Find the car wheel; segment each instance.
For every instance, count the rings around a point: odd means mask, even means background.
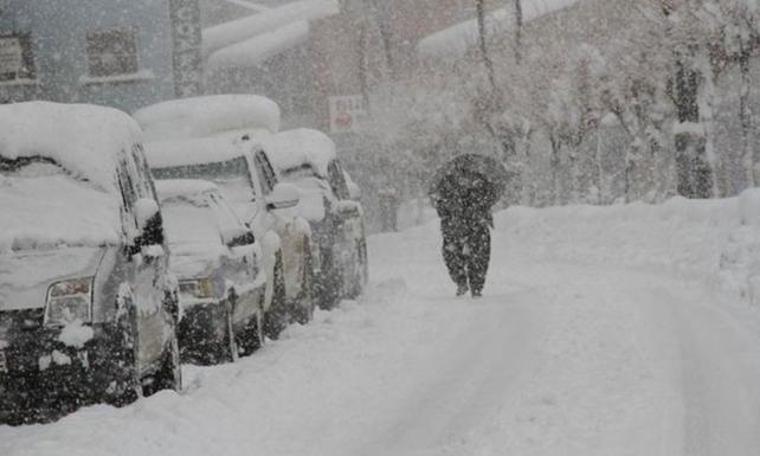
[[[322,254],[323,263],[322,266],[322,274],[317,284],[317,291],[318,306],[323,310],[330,310],[338,306],[341,298],[341,291],[343,287],[342,272],[336,263],[332,252]]]
[[[240,354],[247,356],[253,353],[263,347],[265,338],[264,338],[261,312],[258,312],[247,324],[243,332],[237,336],[238,345]]]
[[[230,291],[229,298],[225,303],[225,312],[224,316],[225,336],[219,348],[219,356],[218,358],[220,362],[236,362],[239,357],[239,352],[238,341],[235,335],[233,319],[236,298],[234,291]]]
[[[313,292],[314,286],[314,274],[311,254],[311,250],[307,250],[304,259],[303,275],[301,293],[293,308],[294,320],[298,323],[304,325],[313,319],[315,307],[315,301]]]
[[[264,334],[272,340],[276,340],[287,325],[287,301],[281,252],[278,252],[274,270],[274,288],[272,302],[268,312],[264,315]]]

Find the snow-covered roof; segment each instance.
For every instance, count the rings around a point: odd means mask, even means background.
[[[476,46],[479,39],[478,23],[475,18],[434,33],[420,40],[417,46],[418,52],[422,55],[430,57],[462,57],[471,49]],[[541,17],[575,5],[580,0],[522,0],[523,23],[527,23]],[[491,35],[502,33],[514,26],[515,22],[514,8],[501,8],[487,15],[485,24],[487,35]]]
[[[301,0],[293,2],[240,19],[208,28],[203,31],[203,55],[208,56],[221,49],[242,42],[258,35],[271,32],[277,29],[295,22],[304,21],[308,22],[340,13],[340,7],[337,0]]]
[[[219,192],[218,187],[213,183],[209,181],[194,179],[168,179],[164,180],[157,180],[155,184],[158,195],[162,201],[182,196],[196,196]]]
[[[310,165],[321,177],[326,177],[329,163],[336,158],[336,145],[327,135],[317,130],[307,129],[293,129],[295,130],[284,131],[272,136],[265,141],[271,162],[281,172],[302,167],[304,165]]]
[[[228,137],[209,137],[190,139],[161,141],[146,144],[145,151],[149,166],[153,168],[163,168],[197,164],[223,162],[246,156],[246,149]]]
[[[73,174],[92,183],[109,192],[116,192],[117,188],[115,172],[119,153],[131,149],[134,144],[142,141],[142,134],[136,122],[126,114],[115,109],[97,106],[43,102],[29,102],[14,104],[0,105],[0,156],[12,160],[22,157],[42,156],[51,159]]]
[[[196,97],[174,100],[160,103],[140,109],[133,114],[144,131],[146,140],[157,141],[173,139],[206,137],[227,132],[248,129],[263,129],[275,133],[280,129],[280,108],[274,101],[262,96],[247,94],[227,94]]]
[[[248,68],[258,66],[273,57],[307,41],[309,36],[309,23],[305,21],[299,21],[253,37],[247,40],[221,49],[210,55],[207,64],[209,70],[228,68]]]

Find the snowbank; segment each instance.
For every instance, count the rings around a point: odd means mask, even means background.
[[[258,35],[245,41],[221,49],[213,53],[208,60],[207,67],[210,71],[227,68],[246,68],[255,67],[265,62],[271,58],[305,42],[308,40],[310,30],[308,22],[300,21],[282,27],[273,31]]]
[[[302,167],[309,164],[320,177],[326,177],[329,163],[336,158],[336,145],[329,137],[320,131],[309,129],[295,129],[274,134],[264,142],[268,146],[270,159],[275,167],[282,172]]]
[[[141,132],[135,121],[126,114],[115,109],[89,105],[61,104],[45,102],[29,102],[0,106],[0,156],[12,160],[21,157],[40,156],[50,158],[76,176],[89,180],[105,190],[118,192],[115,177],[117,154],[124,150],[131,150],[134,144],[141,142]]]
[[[534,256],[548,260],[573,261],[650,269],[708,283],[718,288],[738,293],[754,303],[760,303],[760,190],[752,189],[732,199],[695,201],[677,197],[661,205],[634,204],[607,207],[577,206],[545,209],[511,208],[497,215],[496,222],[502,235],[513,238],[515,244],[532,246]]]
[[[432,34],[424,38],[418,43],[417,50],[421,55],[440,58],[447,57],[454,57],[458,58],[464,56],[468,50],[476,46],[479,37],[477,20],[469,20]],[[531,21],[574,5],[579,0],[523,0],[522,4],[524,24]],[[515,25],[514,11],[510,8],[497,10],[489,14],[486,18],[486,31],[489,36],[502,33]]]
[[[207,137],[228,132],[249,129],[263,129],[275,134],[279,129],[281,116],[279,107],[274,101],[262,96],[246,94],[227,94],[180,99],[159,103],[136,111],[133,115],[144,131],[147,141],[158,141],[174,139]]]
[[[221,49],[250,39],[256,36],[272,32],[282,27],[298,22],[307,22],[331,16],[340,13],[340,8],[336,0],[300,0],[247,17],[205,29],[203,33],[203,55],[208,56]]]

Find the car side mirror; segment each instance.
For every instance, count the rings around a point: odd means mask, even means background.
[[[300,191],[297,186],[287,183],[278,183],[266,199],[266,206],[268,210],[286,209],[296,206],[300,201]]]
[[[163,225],[159,206],[155,200],[147,198],[143,198],[138,200],[135,204],[135,217],[138,228],[138,236],[133,239],[132,243],[129,247],[129,252],[130,256],[140,253],[148,256],[157,257],[163,255],[163,248],[164,238]]]

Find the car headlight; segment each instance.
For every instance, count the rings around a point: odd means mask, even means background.
[[[82,323],[91,323],[93,281],[94,277],[87,277],[60,281],[53,284],[48,288],[46,303],[45,324],[48,326],[63,326],[78,321]]]
[[[182,294],[187,294],[199,299],[215,298],[215,286],[213,278],[203,278],[194,280],[181,281],[179,285],[181,295]]]

